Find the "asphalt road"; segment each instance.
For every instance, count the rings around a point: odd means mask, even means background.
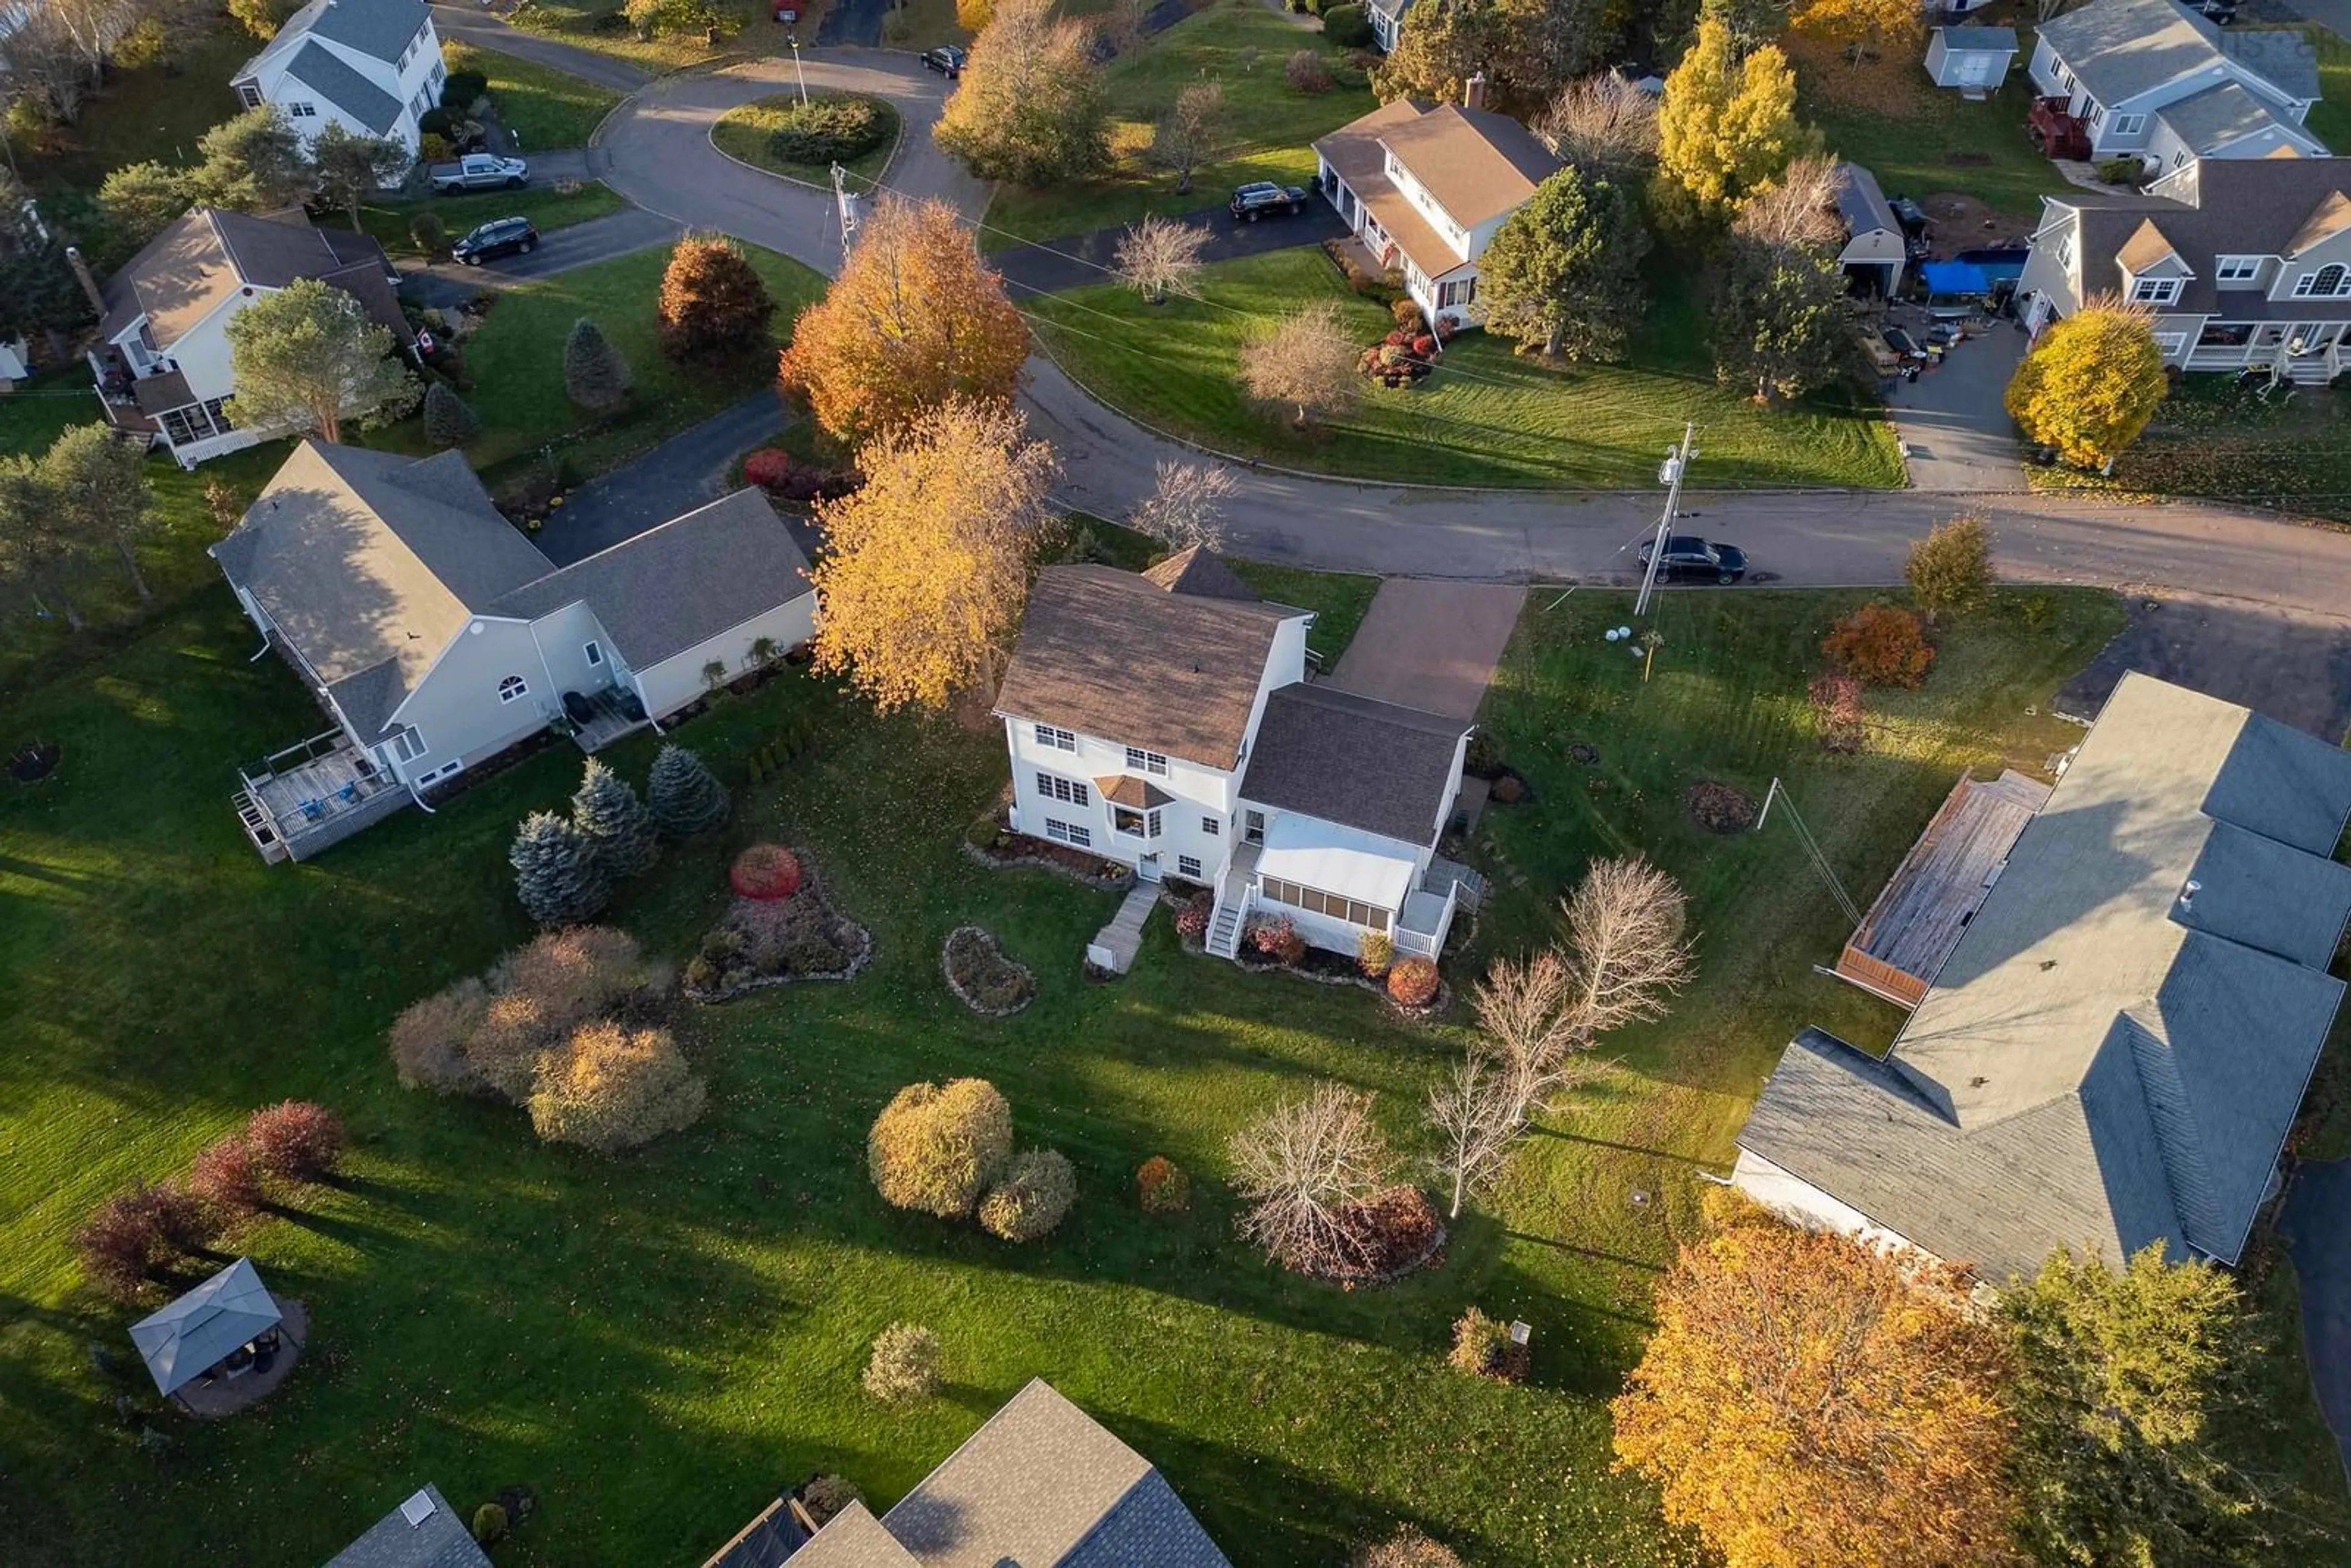
[[[445,307],[465,302],[480,289],[528,281],[658,245],[672,243],[684,230],[676,221],[632,207],[604,217],[547,233],[532,254],[507,256],[475,267],[450,261],[427,266],[411,263],[402,268],[402,279],[421,304]]]
[[[516,29],[477,5],[435,4],[429,6],[440,36],[532,60],[626,94],[650,81],[652,74],[619,58]]]

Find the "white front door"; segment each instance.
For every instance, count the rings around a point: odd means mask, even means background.
[[[1140,856],[1136,867],[1138,875],[1144,882],[1156,883],[1162,880],[1162,871],[1159,855],[1155,852]]]

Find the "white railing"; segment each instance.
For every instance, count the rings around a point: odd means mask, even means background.
[[[1438,956],[1444,937],[1457,911],[1461,883],[1455,881],[1450,883],[1433,931],[1422,932],[1405,925],[1399,918],[1394,931],[1394,942],[1398,950],[1435,958]]]

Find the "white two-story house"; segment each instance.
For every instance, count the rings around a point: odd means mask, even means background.
[[[2328,149],[2302,124],[2320,92],[2316,54],[2298,30],[2223,29],[2170,0],[2097,0],[2040,24],[2029,70],[2042,96],[2032,109],[2032,126],[2045,151],[2055,156],[2100,160],[2136,155],[2150,172],[2168,172],[2198,157],[2247,160],[2283,156],[2324,156]]]
[[[810,639],[817,612],[805,557],[759,491],[744,489],[559,568],[499,514],[461,453],[422,459],[306,440],[289,457],[235,528],[211,549],[249,619],[315,693],[331,727],[242,772],[234,806],[265,858],[301,860],[553,726],[569,729],[586,751],[660,720],[705,695],[714,678],[730,678]]]
[[[1231,957],[1251,914],[1287,917],[1311,945],[1353,956],[1365,931],[1388,933],[1399,952],[1438,954],[1458,905],[1482,886],[1471,872],[1435,853],[1458,797],[1468,724],[1306,682],[1307,611],[1265,602],[1212,552],[1194,549],[1138,575],[1096,565],[1051,567],[1040,573],[998,701],[1012,764],[1014,830],[1132,866],[1148,881],[1171,875],[1216,889],[1208,949]]]
[[[2148,308],[2166,362],[2189,371],[2267,369],[2305,384],[2331,382],[2351,362],[2351,157],[2190,162],[2137,196],[2082,192],[2047,198],[2019,287],[2025,321],[2034,334],[2095,295],[2116,295]]]
[[[349,230],[314,227],[299,209],[263,215],[197,207],[175,221],[97,290],[101,320],[88,356],[110,423],[162,444],[184,468],[280,434],[277,428],[246,428],[228,403],[236,390],[226,323],[246,306],[299,278],[315,279],[353,296],[402,351],[413,352],[415,338],[396,300],[397,276],[377,241]]]
[[[1518,120],[1484,110],[1485,79],[1479,75],[1468,82],[1461,108],[1398,99],[1316,141],[1319,189],[1381,266],[1401,272],[1405,288],[1432,322],[1447,318],[1456,326],[1475,325],[1485,318],[1478,298],[1478,259],[1507,220],[1562,163]]]
[[[415,154],[420,145],[419,120],[437,105],[446,73],[436,29],[423,0],[309,0],[231,80],[244,107],[275,104],[307,141],[332,122],[355,134],[392,140]]]

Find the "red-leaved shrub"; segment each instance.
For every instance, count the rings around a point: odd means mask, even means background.
[[[1836,753],[1852,753],[1861,750],[1865,737],[1864,703],[1861,682],[1850,675],[1823,674],[1812,681],[1807,693],[1823,749]]]
[[[1199,940],[1207,929],[1214,909],[1214,894],[1204,890],[1191,895],[1178,910],[1175,918],[1176,928],[1182,936],[1194,940]]]
[[[1823,652],[1841,670],[1870,685],[1915,688],[1921,685],[1935,656],[1933,648],[1928,644],[1919,617],[1912,612],[1886,603],[1871,603],[1839,621],[1823,644]]]
[[[1427,1006],[1437,995],[1439,982],[1437,968],[1434,962],[1426,956],[1409,956],[1395,961],[1388,972],[1386,983],[1389,996],[1401,1006],[1416,1009]]]
[[[1303,959],[1306,945],[1290,917],[1259,918],[1252,923],[1249,935],[1251,946],[1259,954],[1286,967],[1293,967]]]
[[[748,847],[738,855],[729,872],[730,885],[740,897],[761,901],[789,899],[801,885],[802,871],[797,857],[788,848],[771,843],[759,843]]]
[[[1182,1168],[1163,1155],[1154,1155],[1139,1167],[1136,1178],[1141,1207],[1148,1213],[1169,1213],[1182,1211],[1189,1206],[1190,1178]]]
[[[340,1118],[319,1103],[290,1101],[256,1111],[248,1121],[245,1138],[263,1171],[290,1183],[312,1183],[331,1176],[339,1164],[345,1135]]]
[[[1410,344],[1411,350],[1416,357],[1426,358],[1433,354],[1437,347],[1437,340],[1433,335],[1423,334],[1413,338]]]
[[[231,1134],[215,1140],[194,1157],[188,1179],[189,1190],[199,1199],[213,1206],[225,1223],[248,1218],[260,1208],[265,1198],[264,1174],[253,1149],[241,1134]]]
[[[772,490],[784,484],[797,465],[791,455],[778,448],[764,447],[751,452],[743,462],[744,483]]]
[[[106,1200],[73,1235],[73,1244],[89,1281],[118,1300],[130,1300],[176,1255],[207,1246],[216,1234],[213,1215],[204,1202],[176,1183],[141,1185]]]

